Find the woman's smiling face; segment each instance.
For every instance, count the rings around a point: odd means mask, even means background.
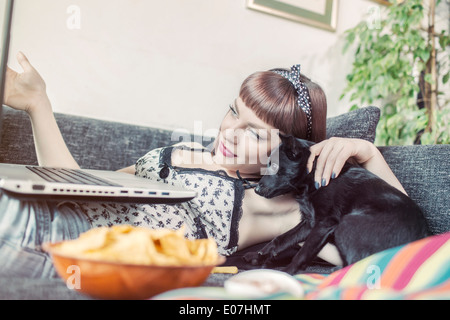
[[[217,137],[214,143],[215,157],[215,162],[221,166],[227,171],[235,171],[239,170],[241,174],[261,176],[267,165],[267,160],[272,150],[280,144],[279,130],[258,118],[254,112],[245,105],[241,98],[237,98],[229,107],[229,110],[223,120]]]

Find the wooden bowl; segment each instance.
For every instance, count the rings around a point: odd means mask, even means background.
[[[212,265],[188,266],[172,266],[140,265],[126,264],[115,262],[102,261],[72,257],[58,253],[53,249],[58,243],[46,244],[42,248],[51,255],[55,269],[61,278],[63,278],[68,286],[82,293],[92,297],[102,299],[129,300],[146,299],[163,292],[174,289],[188,287],[193,287],[201,285],[208,277],[212,269],[216,266],[221,264],[225,261],[225,257],[220,257],[216,264]]]

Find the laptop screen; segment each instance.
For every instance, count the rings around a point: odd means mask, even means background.
[[[1,37],[0,48],[1,52],[0,65],[0,104],[3,105],[3,99],[5,86],[5,77],[7,66],[9,50],[10,38],[11,26],[14,0],[0,0],[0,16],[4,18],[1,20]],[[0,109],[0,134],[2,127],[2,112],[3,106]],[[1,133],[0,136],[1,139]]]

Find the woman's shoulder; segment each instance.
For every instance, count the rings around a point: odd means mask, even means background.
[[[136,163],[136,168],[156,168],[162,163],[173,164],[174,155],[176,160],[178,156],[182,155],[186,156],[192,150],[203,150],[204,148],[200,143],[192,142],[183,142],[163,147],[156,148],[151,150],[141,157]]]
[[[155,159],[159,158],[160,154],[166,152],[167,149],[172,149],[191,150],[191,148],[200,149],[204,149],[204,148],[201,144],[194,142],[181,142],[176,144],[162,147],[159,147],[151,150],[141,157],[141,159],[149,158],[154,159]]]
[[[190,149],[205,149],[205,148],[201,143],[189,141],[190,142],[181,142],[173,145],[173,147],[186,147]]]
[[[197,142],[183,142],[174,145],[171,155],[171,161],[172,165],[176,167],[191,168],[199,168],[213,170],[214,168],[212,158],[210,152],[203,152],[208,150],[201,144]]]

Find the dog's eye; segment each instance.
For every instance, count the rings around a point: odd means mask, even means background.
[[[272,170],[277,171],[278,171],[279,167],[278,163],[274,163],[276,162],[272,163],[271,162],[271,166]]]
[[[279,167],[278,163],[270,161],[268,163],[269,172],[272,174],[276,174],[278,171]]]

